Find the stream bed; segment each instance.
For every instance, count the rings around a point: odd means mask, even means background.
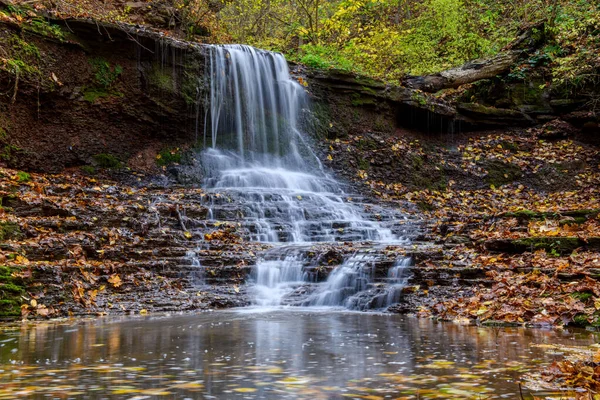
[[[23,324],[0,333],[0,399],[27,398],[228,399],[428,399],[520,399],[518,383],[526,373],[560,358],[561,354],[548,352],[547,345],[583,346],[598,342],[599,335],[584,331],[563,331],[517,328],[485,328],[437,322],[398,315],[355,312],[315,307],[309,308],[251,308],[186,315],[107,318]]]

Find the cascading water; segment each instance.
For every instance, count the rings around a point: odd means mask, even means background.
[[[191,275],[190,280],[193,285],[198,286],[205,284],[205,272],[199,260],[195,251],[188,251],[186,254],[186,258],[189,260],[191,269]]]
[[[207,110],[204,138],[207,149],[201,154],[209,205],[209,216],[217,221],[234,219],[238,221],[247,240],[288,244],[283,251],[279,246],[273,252],[281,252],[280,256],[259,262],[255,270],[258,303],[264,305],[281,304],[284,295],[307,279],[302,270],[304,263],[297,246],[321,242],[353,242],[364,241],[385,243],[402,241],[395,223],[402,216],[367,203],[359,196],[345,194],[345,187],[327,174],[300,128],[310,111],[307,95],[303,87],[290,77],[287,63],[282,55],[264,51],[241,45],[208,46],[207,78],[210,106]],[[333,272],[332,277],[342,275],[349,270],[347,266]],[[364,262],[356,254],[356,263]]]

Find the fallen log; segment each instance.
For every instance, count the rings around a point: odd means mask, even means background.
[[[484,60],[477,60],[471,61],[459,67],[441,72],[436,74],[423,76],[410,76],[403,80],[402,84],[407,87],[433,93],[446,88],[455,88],[465,84],[474,82],[479,80],[491,78],[497,75],[507,72],[518,59],[523,52],[522,50],[511,50],[501,53],[490,59]]]

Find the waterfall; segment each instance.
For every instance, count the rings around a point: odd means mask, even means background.
[[[203,268],[197,255],[196,251],[188,251],[185,257],[190,263],[191,274],[190,278],[191,282],[194,286],[200,286],[205,284],[205,272]]]
[[[309,165],[315,163],[320,166],[318,159],[307,144],[298,127],[302,112],[308,108],[308,99],[303,87],[291,78],[285,58],[280,54],[264,51],[241,45],[210,46],[207,70],[210,87],[204,141],[219,152],[210,152],[209,157],[217,168],[236,166],[243,176],[238,181],[230,175],[221,178],[220,186],[259,186],[272,178],[294,178],[278,174],[286,170],[310,171]],[[253,172],[254,167],[263,167],[263,171]]]
[[[332,272],[321,289],[308,300],[307,304],[315,306],[351,306],[347,308],[357,308],[352,306],[353,300],[353,296],[360,292],[367,290],[369,285],[373,279],[373,269],[374,255],[358,253],[348,259],[339,267]]]
[[[305,281],[304,264],[299,245],[329,242],[355,242],[398,243],[404,241],[396,221],[405,217],[396,212],[372,204],[360,195],[348,193],[348,188],[328,174],[313,150],[309,136],[302,133],[302,125],[310,111],[309,100],[304,87],[291,78],[285,58],[280,54],[259,50],[243,45],[208,46],[206,68],[209,106],[206,111],[204,135],[205,149],[201,155],[210,216],[214,221],[237,220],[245,240],[287,244],[285,248],[277,247],[271,251],[277,255],[258,262],[254,272],[258,304],[266,305],[281,304],[284,297]],[[346,293],[332,291],[314,304],[341,304]],[[359,274],[351,277],[354,293],[366,287],[370,279]],[[347,263],[363,264],[368,261],[358,253]],[[341,271],[332,272],[332,278],[346,279]],[[346,265],[339,268],[359,270],[353,266]]]

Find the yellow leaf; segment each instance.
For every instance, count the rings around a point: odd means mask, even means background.
[[[29,264],[29,260],[25,257],[20,255],[18,255],[15,260],[17,263],[27,265]]]
[[[122,282],[120,276],[116,274],[114,274],[109,277],[108,282],[112,284],[114,287],[118,287],[122,285]]]
[[[192,234],[188,231],[185,231],[184,233],[184,237],[188,239],[188,240],[192,238]]]
[[[34,299],[33,298],[30,302],[30,303],[32,307],[36,307],[37,305],[37,301]]]
[[[244,393],[250,393],[255,392],[258,390],[254,388],[236,388],[232,390],[237,392]]]

